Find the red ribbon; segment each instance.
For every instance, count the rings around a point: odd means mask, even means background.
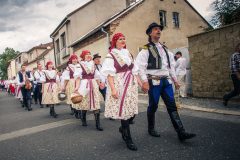
[[[123,77],[124,78],[125,76],[124,87],[124,91],[122,96],[121,99],[119,112],[119,116],[123,115],[122,114],[123,105],[124,101],[127,91],[131,78],[132,76],[133,78],[133,75],[131,71],[128,73],[126,71]]]
[[[50,81],[47,91],[48,93],[50,88],[51,88],[51,92],[53,92],[53,84],[55,83],[51,82]]]
[[[95,108],[95,103],[94,92],[92,79],[87,79],[88,81],[86,88],[90,87],[89,88],[89,92],[90,100],[90,110],[92,108],[92,104],[93,104],[93,108]]]

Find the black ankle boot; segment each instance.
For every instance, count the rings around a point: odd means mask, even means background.
[[[122,133],[122,137],[126,144],[128,149],[135,151],[137,150],[137,148],[135,144],[133,142],[131,136],[129,125],[129,120],[121,120],[121,127],[119,128],[119,132]]]
[[[76,110],[74,111],[75,117],[76,119],[80,119],[81,115],[81,110]]]
[[[87,111],[83,110],[82,113],[82,120],[81,118],[82,122],[82,126],[87,126],[86,117],[86,115]]]
[[[31,100],[28,100],[27,103],[27,110],[30,111],[32,110],[31,105]]]
[[[57,118],[58,115],[56,113],[54,107],[54,105],[51,106],[52,110],[52,116],[55,118]]]
[[[99,131],[103,131],[103,129],[100,125],[100,113],[96,113],[94,114],[96,123],[96,129]]]
[[[54,108],[50,107],[50,116],[53,116],[53,109]]]
[[[223,105],[226,106],[228,105],[228,101],[225,97],[224,95],[223,100]]]
[[[148,131],[149,135],[153,136],[154,137],[160,137],[160,133],[158,133],[155,129],[155,113],[147,113],[148,123]]]
[[[70,105],[71,112],[70,115],[74,115],[74,112],[75,114],[73,107],[72,109],[72,105]]]
[[[188,133],[183,130],[184,131],[179,131],[178,133],[178,137],[180,141],[185,141],[183,140],[191,139],[197,136],[195,135],[197,134],[189,133]]]
[[[129,124],[134,124],[136,122],[133,121],[135,117],[135,115],[129,119]]]

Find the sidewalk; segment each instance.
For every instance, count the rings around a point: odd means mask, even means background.
[[[230,101],[227,107],[222,104],[222,100],[218,99],[199,98],[196,98],[190,97],[188,98],[180,98],[180,104],[181,108],[186,109],[188,109],[198,111],[215,113],[222,114],[233,115],[240,116],[240,101],[238,100]],[[148,95],[146,94],[139,94],[139,103],[148,104]],[[164,106],[164,104],[162,100],[160,100],[160,106]]]

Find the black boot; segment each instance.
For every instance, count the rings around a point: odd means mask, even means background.
[[[31,100],[27,100],[27,110],[30,111],[32,110],[31,105]]]
[[[155,129],[155,113],[147,113],[148,123],[148,131],[149,135],[153,136],[154,137],[160,137],[160,133],[158,133]]]
[[[96,123],[96,129],[99,131],[103,131],[103,129],[100,125],[100,113],[96,113],[94,114]]]
[[[56,113],[54,107],[54,105],[51,105],[52,111],[52,116],[55,118],[57,118],[58,115]]]
[[[82,126],[87,126],[86,118],[86,114],[87,112],[88,111],[84,110],[82,112],[82,120],[81,118],[82,122]]]
[[[72,109],[72,105],[70,105],[71,112],[70,115],[74,115],[74,112],[75,114],[73,107]]]
[[[228,101],[224,95],[223,100],[223,105],[226,106],[228,105]]]
[[[77,119],[81,119],[82,115],[82,114],[81,110],[74,110],[75,118]]]
[[[187,133],[184,128],[179,115],[177,111],[173,111],[169,113],[170,117],[170,118],[175,129],[178,135],[179,140],[182,141],[189,139],[190,139],[196,136],[196,134],[191,133]]]
[[[53,107],[50,107],[50,116],[53,116]]]
[[[120,127],[122,130],[122,137],[126,144],[128,149],[135,151],[137,151],[137,147],[136,146],[133,142],[131,136],[129,125],[129,120],[122,120],[121,123],[122,123],[122,127]]]
[[[123,133],[123,129],[121,125],[119,128],[119,132],[121,133],[122,137],[123,140],[126,141],[126,138],[124,134]]]
[[[176,132],[178,133],[178,137],[180,141],[182,141],[196,137],[196,134],[184,132],[186,131],[184,130]]]
[[[22,100],[20,100],[21,106],[22,107],[24,108],[24,104]]]
[[[135,115],[129,119],[129,124],[134,124],[136,122],[133,121],[135,117]]]

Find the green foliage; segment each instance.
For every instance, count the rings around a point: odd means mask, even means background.
[[[229,24],[233,23],[233,14],[232,14],[239,6],[240,5],[233,1],[235,0],[215,0],[211,5],[211,6],[215,12],[214,16],[212,18],[211,22],[214,26],[218,27]]]
[[[3,79],[7,79],[7,71],[8,65],[10,60],[14,58],[18,53],[19,55],[19,51],[16,51],[12,48],[7,48],[9,47],[5,48],[5,51],[1,54],[0,55],[0,77]]]

